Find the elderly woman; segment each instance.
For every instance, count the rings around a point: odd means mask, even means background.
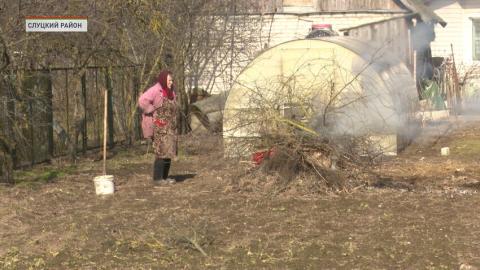
[[[174,179],[168,178],[171,161],[177,154],[177,108],[176,95],[174,89],[172,74],[168,71],[162,71],[158,76],[157,82],[140,96],[139,101],[139,107],[143,110],[142,127],[144,137],[152,139],[155,157],[153,172],[153,180],[155,184],[168,184],[175,183]]]

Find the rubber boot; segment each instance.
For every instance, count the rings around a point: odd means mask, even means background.
[[[164,159],[164,166],[163,175],[163,179],[167,179],[169,174],[169,171],[171,163],[171,159]]]
[[[153,180],[155,184],[159,184],[165,178],[163,178],[165,166],[164,161],[165,160],[161,159],[156,158],[153,165]]]
[[[169,171],[171,164],[171,159],[164,159],[164,163],[165,165],[163,174],[163,178],[168,184],[172,184],[176,183],[176,180],[168,177],[169,173]]]

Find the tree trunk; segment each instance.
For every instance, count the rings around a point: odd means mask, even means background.
[[[68,70],[65,70],[65,88],[66,106],[65,110],[66,114],[66,127],[68,139],[68,150],[71,162],[74,163],[76,159],[77,151],[77,137],[78,135],[75,123],[75,119],[77,118],[78,110],[76,89],[73,87],[73,98],[74,104],[73,116],[74,120],[73,131],[73,135],[70,126],[70,109],[71,111],[70,104],[70,96],[72,92],[69,88],[70,85],[69,82]]]
[[[17,92],[16,85],[12,80],[13,76],[11,73],[9,77],[7,74],[6,87],[8,93],[6,94],[7,100],[7,137],[12,139],[12,143],[10,151],[10,154],[12,162],[12,169],[16,169],[19,163],[17,153],[17,143],[15,134],[14,129],[14,124],[16,106],[15,101],[15,93]]]
[[[13,124],[14,124],[13,119],[15,110],[14,89],[14,84],[10,80],[11,77],[6,73],[1,75],[4,79],[0,81],[0,90],[4,90],[0,94],[4,98],[2,106],[6,109],[2,111],[2,123],[3,129],[0,133],[0,165],[1,163],[0,172],[0,182],[10,184],[14,184],[15,180],[14,181],[13,171],[16,165],[16,148]],[[6,139],[11,137],[11,140]]]
[[[185,134],[189,131],[188,110],[189,112],[188,96],[186,92],[185,73],[185,65],[184,56],[180,49],[179,49],[177,54],[174,57],[173,69],[174,71],[174,79],[177,83],[175,85],[178,98],[179,106],[179,115],[177,116],[178,122],[178,127],[180,134]]]
[[[71,135],[70,146],[70,154],[72,162],[76,162],[78,147],[79,142],[78,142],[80,134],[82,133],[84,125],[86,119],[84,117],[85,113],[84,102],[82,101],[83,97],[82,90],[77,88],[77,80],[75,80],[74,88],[72,89],[74,92],[73,97],[74,95],[74,109],[73,120],[74,118],[73,127],[73,138]],[[79,77],[81,83],[81,76],[80,78]]]
[[[13,146],[11,142],[10,142],[5,138],[3,138],[0,134],[0,160],[1,164],[0,171],[0,183],[14,184],[15,183],[13,173],[12,146]]]

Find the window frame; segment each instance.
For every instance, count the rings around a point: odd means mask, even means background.
[[[480,18],[476,17],[475,18],[471,18],[472,25],[471,40],[472,52],[471,50],[472,56],[472,60],[475,61],[480,61]],[[479,43],[478,46],[478,52],[477,49],[477,42]]]

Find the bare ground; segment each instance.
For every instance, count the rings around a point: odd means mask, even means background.
[[[379,177],[369,180],[368,185],[350,192],[309,193],[302,189],[302,181],[294,181],[283,193],[274,193],[269,189],[256,188],[254,184],[262,178],[245,185],[249,165],[241,161],[226,161],[222,159],[218,138],[188,137],[183,139],[179,160],[173,163],[172,175],[182,182],[166,187],[153,187],[150,178],[152,157],[143,146],[121,151],[108,161],[109,172],[115,176],[116,191],[114,196],[101,198],[95,195],[92,179],[101,173],[102,164],[85,157],[74,168],[59,161],[57,165],[37,167],[27,172],[18,172],[18,177],[24,181],[13,187],[0,186],[0,269],[457,269],[461,267],[480,267],[480,195],[480,169],[478,165],[480,150],[480,122],[458,120],[428,127],[407,150],[397,157],[385,160],[375,170]],[[439,155],[442,146],[450,146],[452,154],[446,158]]]

